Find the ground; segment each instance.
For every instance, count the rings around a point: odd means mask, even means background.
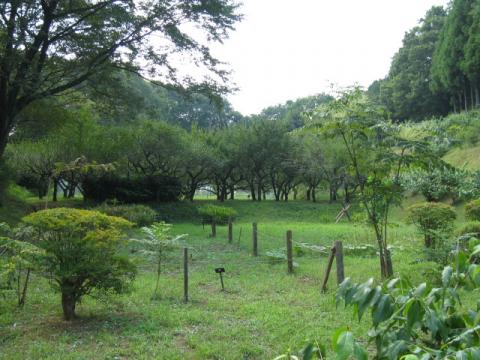
[[[206,201],[157,205],[160,217],[174,224],[174,233],[187,235],[184,244],[190,248],[190,302],[183,303],[182,248],[170,253],[161,278],[160,299],[151,300],[155,279],[152,265],[143,262],[132,292],[121,296],[101,296],[86,298],[78,308],[79,320],[67,324],[61,317],[60,298],[45,281],[34,277],[25,309],[17,309],[12,299],[3,299],[0,303],[0,358],[9,359],[270,359],[290,349],[295,350],[301,349],[307,341],[317,339],[330,346],[330,339],[336,329],[348,327],[362,340],[370,323],[368,316],[360,322],[353,316],[353,312],[335,304],[335,272],[331,276],[327,293],[320,293],[321,280],[326,266],[327,257],[317,253],[293,254],[298,265],[293,275],[288,275],[285,261],[276,263],[265,254],[269,251],[285,248],[285,232],[292,229],[294,242],[330,246],[336,240],[342,240],[345,246],[351,245],[374,244],[371,230],[360,223],[333,223],[341,205],[322,202],[315,204],[303,201],[254,203],[246,200],[237,200],[224,203],[238,210],[239,216],[234,225],[234,242],[228,244],[226,227],[219,227],[217,238],[209,238],[210,228],[202,227],[195,208]],[[437,266],[422,259],[422,244],[413,227],[404,223],[404,212],[400,209],[395,212],[390,233],[395,273],[410,276],[413,282],[419,282]],[[362,256],[354,253],[345,255],[345,274],[357,281],[379,276],[379,260],[373,255]],[[258,223],[259,257],[251,256],[251,224],[254,220]],[[213,269],[225,266],[225,292],[220,291],[220,281]]]

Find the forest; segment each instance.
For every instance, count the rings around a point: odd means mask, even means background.
[[[434,6],[406,33],[385,77],[363,87],[354,84],[269,106],[254,115],[241,114],[228,100],[235,89],[228,66],[211,51],[212,44],[225,41],[243,19],[242,4],[233,0],[122,0],[28,1],[8,0],[0,3],[0,359],[404,359],[480,359],[480,319],[478,301],[480,278],[480,0],[451,0],[447,6]],[[196,65],[187,75],[181,65],[187,59]]]

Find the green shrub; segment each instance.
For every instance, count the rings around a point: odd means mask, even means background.
[[[425,203],[414,204],[408,208],[409,220],[416,225],[424,237],[426,248],[435,248],[437,244],[435,243],[444,236],[448,236],[453,231],[453,223],[456,218],[456,214],[452,206],[446,204],[440,203],[425,202]]]
[[[468,234],[477,234],[477,237],[480,233],[480,221],[472,221],[463,225],[458,231],[458,235],[461,236]]]
[[[157,212],[151,208],[147,206],[143,205],[117,205],[105,203],[99,206],[94,209],[108,215],[121,217],[135,224],[140,227],[150,225],[154,223],[157,219]]]
[[[49,277],[54,287],[60,292],[64,318],[69,321],[75,319],[75,307],[82,297],[95,289],[115,292],[119,293],[127,289],[127,285],[134,277],[136,270],[132,262],[120,254],[124,238],[123,230],[131,227],[132,223],[122,218],[109,216],[96,211],[62,208],[56,208],[33,213],[23,218],[23,222],[32,227],[35,235],[34,239],[37,246],[46,253],[41,262],[42,268],[42,274]]]
[[[466,204],[465,209],[466,217],[471,220],[476,221],[480,221],[480,199],[478,199],[470,202]]]
[[[224,225],[228,223],[228,219],[231,218],[232,220],[237,216],[237,212],[232,208],[214,205],[209,204],[207,205],[203,205],[198,208],[198,213],[201,215],[203,223],[211,224],[214,222],[218,225]]]

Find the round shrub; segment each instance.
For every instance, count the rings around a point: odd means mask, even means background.
[[[203,223],[211,224],[214,222],[218,225],[224,225],[228,223],[229,218],[233,220],[237,216],[237,212],[232,208],[214,205],[209,204],[198,207],[198,212],[202,218]]]
[[[466,204],[465,209],[465,213],[467,218],[474,221],[480,221],[480,199],[478,199],[470,202]]]
[[[94,289],[108,291],[121,292],[127,289],[127,284],[135,277],[136,269],[133,263],[121,253],[124,237],[124,231],[132,226],[130,222],[122,218],[109,216],[96,211],[74,209],[68,208],[57,208],[35,212],[23,218],[23,222],[34,229],[36,245],[46,252],[40,262],[44,275],[49,277],[53,285],[61,294],[62,307],[65,320],[73,320],[75,316],[75,308],[77,303]]]
[[[151,208],[147,206],[143,205],[135,205],[131,204],[125,205],[118,205],[105,203],[99,206],[94,209],[105,214],[112,216],[117,216],[126,219],[140,227],[148,226],[154,223],[157,219],[157,212]]]
[[[451,234],[453,227],[453,223],[456,218],[456,214],[453,207],[449,205],[441,203],[424,202],[412,205],[408,209],[408,217],[411,222],[416,225],[424,237],[426,248],[435,247],[436,243],[442,236]]]
[[[458,231],[458,235],[461,236],[468,234],[471,234],[475,236],[479,236],[480,234],[480,221],[472,221],[463,225]]]

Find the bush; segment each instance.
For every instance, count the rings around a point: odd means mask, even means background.
[[[465,224],[458,230],[458,234],[459,236],[463,236],[469,234],[476,236],[480,235],[480,221],[472,221]]]
[[[43,273],[50,278],[53,285],[60,292],[64,318],[69,321],[75,318],[75,307],[82,297],[95,289],[115,292],[119,293],[127,289],[126,285],[133,279],[136,271],[135,267],[129,259],[119,254],[124,237],[123,231],[133,224],[122,218],[109,216],[96,211],[61,208],[56,208],[33,213],[23,218],[23,222],[32,227],[35,232],[36,245],[46,252],[41,262]]]
[[[157,215],[156,211],[149,207],[144,205],[126,204],[128,205],[118,205],[105,203],[93,209],[108,215],[120,217],[130,221],[140,227],[150,225],[154,223],[157,219]]]
[[[478,199],[470,202],[466,204],[465,209],[466,217],[471,220],[476,221],[480,221],[480,199]]]
[[[198,208],[198,213],[201,215],[203,223],[212,224],[214,222],[218,225],[224,225],[228,223],[229,218],[233,220],[237,216],[237,212],[233,209],[228,207],[218,206],[209,204],[207,205],[203,205]]]
[[[112,173],[99,175],[91,174],[87,176],[82,183],[83,194],[86,200],[92,200],[98,202],[102,202],[115,199],[123,203],[165,202],[174,201],[179,199],[181,192],[181,186],[180,182],[177,178],[165,176],[150,176],[125,178]]]
[[[415,204],[408,208],[409,215],[409,220],[417,226],[424,237],[426,248],[435,248],[437,240],[440,240],[443,236],[451,234],[453,227],[453,223],[456,218],[456,214],[452,206],[440,203],[434,203],[427,202],[423,203]]]

